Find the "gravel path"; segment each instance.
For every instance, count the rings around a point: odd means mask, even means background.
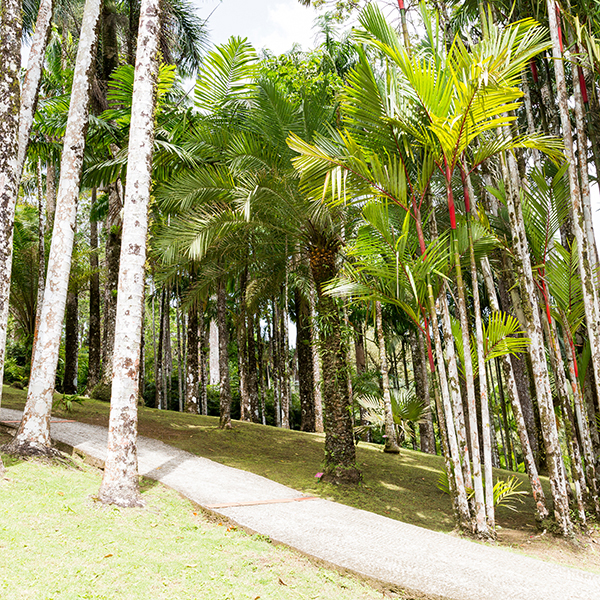
[[[196,503],[249,529],[317,558],[352,571],[430,598],[458,600],[600,600],[600,575],[548,563],[504,550],[421,528],[326,500],[313,498],[262,477],[201,458],[149,438],[139,437],[138,442],[139,474],[159,481],[176,490]],[[52,438],[69,446],[101,467],[106,453],[107,428],[75,422],[54,422],[51,426]],[[20,420],[20,411],[0,409],[0,421]]]

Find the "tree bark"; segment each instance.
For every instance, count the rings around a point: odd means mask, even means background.
[[[558,101],[565,149],[565,155],[568,165],[569,183],[573,216],[573,229],[577,242],[579,265],[579,274],[581,279],[586,322],[591,351],[591,360],[596,381],[600,381],[600,304],[598,296],[597,281],[593,272],[594,259],[586,230],[585,213],[573,147],[573,139],[561,45],[559,39],[557,16],[557,4],[551,0],[547,0],[550,32],[553,44],[554,60]],[[584,170],[587,175],[587,163]]]
[[[8,324],[14,219],[19,184],[18,167],[18,145],[20,94],[21,32],[21,3],[17,0],[5,0],[0,13],[0,97],[2,101],[0,105],[0,382],[2,381],[4,368],[6,339]]]
[[[158,67],[157,45],[159,30],[160,9],[158,0],[141,0],[138,50],[135,70],[127,174],[127,188],[124,206],[124,222],[119,277],[111,401],[107,456],[103,478],[98,497],[104,503],[128,507],[143,505],[138,486],[137,455],[136,449],[138,384],[141,334],[142,334],[147,230],[152,170],[152,158],[154,134],[154,116]]]
[[[248,389],[250,409],[250,418],[253,423],[260,423],[259,404],[258,375],[257,369],[256,348],[254,334],[254,316],[251,312],[247,312],[247,326],[246,330],[247,342],[248,364]]]
[[[220,418],[219,427],[222,429],[231,429],[231,404],[232,400],[230,386],[228,344],[227,315],[225,282],[222,277],[218,282],[217,305],[217,312],[219,347],[220,395]]]
[[[98,229],[96,221],[90,219],[90,266],[91,274],[90,278],[89,307],[90,314],[89,323],[89,348],[87,390],[87,395],[89,395],[100,380],[101,370],[101,328],[100,305],[100,285],[98,251]],[[94,205],[96,197],[96,188],[92,189],[92,206]]]
[[[50,452],[49,418],[52,404],[61,335],[71,263],[79,187],[85,142],[85,132],[87,127],[90,81],[94,63],[100,8],[100,0],[87,0],[84,11],[71,95],[71,100],[64,141],[55,221],[48,264],[47,283],[41,317],[39,334],[32,366],[27,402],[22,420],[16,435],[10,445],[12,452],[30,452],[46,454]]]
[[[200,414],[199,381],[199,362],[200,344],[198,314],[198,305],[195,303],[190,306],[188,313],[187,328],[187,344],[188,352],[186,370],[186,383],[185,406],[185,411],[189,413]]]
[[[422,332],[419,330],[416,332],[412,331],[410,334],[410,344],[416,397],[422,399],[426,407],[426,412],[423,421],[419,423],[420,443],[421,451],[431,454],[436,454],[436,446],[432,418],[430,395],[424,341]]]
[[[376,327],[379,348],[380,362],[380,368],[382,380],[384,410],[385,424],[385,439],[384,452],[397,454],[401,451],[398,443],[394,421],[392,408],[389,377],[387,355],[385,345],[385,339],[383,330],[382,313],[382,307],[381,302],[375,301]]]
[[[507,187],[506,201],[513,238],[514,258],[517,275],[523,291],[522,300],[526,333],[530,340],[529,349],[540,417],[540,421],[547,457],[554,507],[554,513],[561,532],[566,535],[571,532],[572,526],[570,518],[566,484],[561,467],[561,452],[557,430],[543,340],[543,333],[536,300],[537,296],[534,281],[523,217],[519,190],[521,185],[516,164],[512,155],[508,152],[508,164],[504,176]]]
[[[304,431],[315,432],[314,379],[310,318],[310,304],[297,287],[294,292],[295,302],[295,310],[297,317],[297,330],[296,345],[298,357],[298,376],[301,417],[300,429]]]
[[[319,333],[315,323],[316,309],[315,291],[311,284],[310,297],[310,317],[313,363],[313,373],[314,379],[313,388],[315,407],[315,432],[324,432],[323,414],[321,362],[320,353],[318,349],[319,339]]]
[[[539,521],[546,519],[549,514],[546,504],[545,495],[542,488],[530,440],[530,436],[524,415],[520,398],[522,393],[518,388],[511,358],[505,355],[502,359],[503,370],[507,383],[508,393],[512,408],[523,453],[525,466],[529,479],[536,507],[537,517]],[[485,258],[482,262],[482,270],[487,290],[490,308],[497,312],[500,308],[489,261]],[[529,399],[528,389],[524,391]]]
[[[336,275],[336,248],[329,247],[314,247],[310,249],[310,264],[317,291],[317,310],[320,327],[320,345],[323,374],[323,417],[325,433],[325,461],[324,474],[321,480],[336,483],[358,484],[361,479],[361,474],[357,467],[352,423],[351,408],[348,397],[347,374],[347,355],[342,339],[342,322],[339,309],[334,299],[323,294],[322,285]]]
[[[106,229],[107,233],[106,246],[106,278],[104,300],[104,332],[102,348],[102,384],[111,385],[114,344],[119,266],[121,250],[122,223],[121,214],[122,205],[119,187],[115,182],[108,186],[109,204],[108,215],[106,219]]]
[[[208,379],[208,371],[207,367],[209,358],[208,356],[209,346],[209,327],[206,327],[205,321],[204,310],[200,309],[198,313],[199,328],[200,348],[199,360],[200,362],[200,395],[201,415],[208,415],[208,395],[207,391]]]
[[[79,327],[78,310],[78,294],[76,290],[70,289],[67,295],[65,319],[65,362],[63,384],[63,393],[71,395],[77,393],[78,381],[77,382],[78,368],[78,360],[79,340],[78,331]]]

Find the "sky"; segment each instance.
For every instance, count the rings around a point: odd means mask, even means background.
[[[268,48],[277,54],[289,51],[295,43],[300,44],[305,51],[315,46],[315,32],[313,28],[313,20],[317,12],[312,8],[303,6],[296,0],[195,0],[199,14],[203,18],[209,17],[210,41],[214,44],[224,43],[231,35],[247,37],[257,50]]]

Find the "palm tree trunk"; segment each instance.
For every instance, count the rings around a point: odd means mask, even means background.
[[[256,346],[254,335],[255,324],[254,323],[254,315],[248,311],[247,316],[246,340],[248,357],[248,387],[250,410],[250,420],[254,423],[260,423],[259,404],[258,373],[257,369]]]
[[[200,340],[199,336],[198,311],[198,305],[195,303],[190,306],[188,313],[187,328],[187,344],[188,352],[186,370],[186,383],[185,406],[185,411],[190,413],[197,414],[200,412],[199,385],[198,377],[199,373],[199,348]]]
[[[315,327],[316,307],[315,291],[311,280],[310,297],[310,315],[311,331],[314,383],[313,388],[315,407],[315,432],[324,432],[322,402],[322,380],[320,352],[318,350],[318,338],[319,334],[316,325]]]
[[[239,310],[237,317],[236,330],[238,358],[238,371],[240,383],[240,420],[245,421],[251,420],[250,399],[248,385],[248,369],[247,344],[246,302],[245,301],[247,282],[247,269],[242,273],[240,279],[240,287]]]
[[[429,379],[427,375],[427,367],[424,342],[422,331],[418,330],[415,334],[413,330],[410,335],[410,343],[416,396],[422,399],[426,407],[425,418],[419,423],[420,437],[420,447],[421,451],[431,454],[436,454],[436,445],[432,417],[429,384]]]
[[[176,317],[177,341],[177,363],[178,385],[178,411],[183,413],[184,406],[183,379],[182,374],[184,359],[184,351],[182,343],[182,338],[181,331],[183,326],[182,319],[180,294],[177,294]]]
[[[218,283],[217,302],[217,315],[219,342],[220,402],[220,418],[219,427],[222,429],[231,429],[231,405],[232,399],[231,395],[229,369],[228,343],[229,337],[227,327],[227,315],[225,282],[223,278],[220,278]]]
[[[90,395],[92,391],[99,381],[101,372],[101,331],[100,308],[100,285],[98,251],[98,232],[97,221],[90,219],[90,267],[91,273],[90,277],[89,308],[90,315],[89,320],[89,355],[88,362],[87,395]],[[92,207],[96,199],[96,188],[92,188]]]
[[[0,13],[0,97],[2,101],[0,105],[0,318],[0,383],[2,379],[4,368],[6,339],[8,323],[14,217],[19,184],[18,169],[18,145],[20,93],[21,33],[21,3],[17,0],[5,0]]]
[[[289,372],[289,339],[288,330],[287,293],[287,282],[284,288],[283,306],[280,310],[280,324],[279,333],[280,348],[279,355],[280,359],[281,393],[281,428],[290,429],[290,388],[289,381],[290,377]]]
[[[562,57],[562,51],[559,40],[557,16],[557,5],[552,0],[547,0],[550,30],[555,58],[554,63],[559,108],[565,146],[565,154],[568,164],[569,184],[571,195],[571,202],[573,213],[573,227],[578,249],[579,267],[579,273],[581,278],[586,321],[591,350],[591,359],[596,380],[600,382],[600,305],[598,296],[597,281],[593,273],[594,256],[587,235],[585,219],[585,214],[576,162],[573,150],[573,139],[568,102],[568,97]],[[584,159],[586,146],[581,151]],[[587,174],[587,163],[584,170]]]
[[[381,302],[375,301],[376,329],[378,341],[380,358],[380,368],[382,380],[383,396],[385,423],[384,429],[385,433],[385,441],[384,452],[398,454],[400,451],[397,438],[393,415],[391,399],[387,355],[385,345],[385,339],[383,331],[382,316],[382,307]]]
[[[310,265],[317,292],[317,309],[320,325],[320,346],[323,371],[323,415],[325,434],[325,466],[322,481],[353,484],[360,482],[361,474],[356,465],[356,455],[355,451],[351,407],[348,395],[347,374],[347,353],[343,343],[341,312],[335,300],[323,293],[323,284],[336,275],[336,250],[331,247],[317,247],[310,248]]]
[[[108,186],[109,207],[106,222],[106,229],[107,233],[105,257],[106,263],[106,276],[104,300],[104,320],[102,352],[102,383],[106,386],[111,384],[115,331],[119,265],[121,250],[122,224],[121,213],[122,205],[119,187],[115,182]]]
[[[315,432],[315,408],[314,404],[313,367],[310,320],[310,305],[304,296],[297,287],[294,291],[295,309],[297,317],[297,330],[296,345],[298,357],[298,376],[301,417],[300,429],[304,431]]]
[[[467,432],[464,414],[457,360],[457,354],[455,346],[448,303],[445,288],[439,299],[439,304],[441,309],[442,325],[444,340],[444,345],[447,368],[447,378],[453,411],[454,423],[456,430],[457,439],[461,455],[461,462],[465,484],[471,487],[472,481],[471,463]]]
[[[65,321],[65,362],[63,384],[63,392],[66,394],[77,394],[78,359],[79,341],[78,330],[79,326],[78,311],[78,291],[71,289],[67,295]]]
[[[157,47],[160,11],[158,0],[142,0],[140,11],[140,35],[134,80],[127,174],[127,187],[124,208],[124,222],[119,277],[111,401],[107,454],[103,478],[98,497],[103,503],[129,507],[143,505],[138,486],[137,453],[136,447],[140,349],[143,321],[144,288],[148,216],[152,171],[152,157],[154,133],[154,114],[158,65]]]
[[[166,292],[164,288],[161,290],[159,312],[159,330],[157,351],[155,355],[155,408],[162,410],[165,404],[165,377],[164,372],[165,336],[164,329],[165,321],[164,316]]]
[[[530,439],[523,412],[512,363],[509,356],[503,355],[502,360],[502,365],[507,384],[507,389],[512,408],[523,453],[525,466],[529,479],[536,507],[537,517],[540,522],[547,518],[549,514],[546,504],[545,495],[543,491],[530,441]],[[494,311],[499,311],[500,309],[490,265],[486,256],[482,261],[482,270],[490,304],[490,308]]]
[[[207,388],[208,382],[208,371],[207,367],[209,359],[209,341],[210,331],[209,327],[206,327],[204,311],[202,308],[198,313],[200,348],[199,360],[200,362],[200,395],[201,415],[208,415],[208,392]]]
[[[437,362],[437,369],[434,368],[433,357],[429,355],[430,376],[432,381],[436,381],[435,377],[437,373],[436,394],[442,397],[439,403],[440,431],[442,438],[447,440],[448,451],[444,453],[448,460],[446,467],[448,478],[453,491],[454,504],[456,509],[459,526],[466,531],[473,532],[473,527],[465,485],[465,481],[462,474],[461,454],[457,439],[455,424],[447,376],[443,350],[432,287],[429,281],[428,288],[429,309],[431,321],[431,329],[434,339]],[[445,421],[445,433],[441,433]]]
[[[45,454],[51,453],[51,442],[49,432],[49,419],[52,403],[62,326],[64,316],[72,253],[79,187],[85,142],[85,133],[88,121],[90,77],[95,54],[100,8],[100,0],[86,0],[74,75],[68,120],[64,140],[56,214],[48,265],[47,283],[41,317],[39,334],[32,366],[28,397],[22,421],[16,435],[10,445],[13,452],[35,452]],[[0,241],[0,252],[4,246]]]
[[[561,467],[561,453],[556,424],[549,377],[547,368],[541,321],[535,299],[537,298],[525,229],[519,192],[521,184],[514,158],[509,152],[507,171],[504,176],[507,186],[506,202],[513,237],[514,261],[519,282],[523,290],[522,299],[525,329],[530,341],[529,349],[540,417],[540,422],[545,446],[556,519],[561,532],[565,535],[569,534],[572,528],[569,512],[566,484]]]

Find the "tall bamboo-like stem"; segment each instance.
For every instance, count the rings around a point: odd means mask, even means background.
[[[586,127],[585,110],[583,94],[585,90],[585,81],[580,67],[576,67],[573,63],[573,71],[578,71],[580,75],[578,82],[575,78],[575,72],[573,75],[573,88],[574,106],[578,153],[577,154],[577,161],[581,185],[581,195],[584,218],[585,230],[589,247],[589,259],[593,270],[598,266],[598,255],[594,231],[590,187],[588,163],[588,141],[586,133]],[[592,277],[593,282],[598,280]]]
[[[188,354],[186,363],[185,386],[185,399],[184,410],[189,413],[200,414],[199,381],[199,372],[201,367],[199,366],[201,337],[199,333],[198,305],[195,301],[188,310],[187,329],[187,342]],[[189,278],[193,279],[194,275],[192,271]]]
[[[142,0],[140,11],[139,43],[135,69],[127,176],[127,188],[124,206],[124,224],[119,275],[119,291],[117,301],[117,319],[115,327],[115,345],[107,455],[103,479],[98,498],[104,503],[126,506],[141,506],[143,502],[139,493],[138,482],[136,441],[137,435],[137,406],[139,387],[138,379],[143,318],[145,261],[152,168],[152,157],[154,134],[154,116],[158,67],[157,49],[160,11],[159,0]]]
[[[444,337],[444,351],[448,372],[447,376],[458,442],[461,453],[461,460],[464,480],[470,488],[472,484],[471,461],[461,393],[457,360],[457,355],[452,328],[447,296],[445,287],[439,298],[439,303],[441,311],[442,325]]]
[[[310,296],[310,317],[311,335],[313,346],[313,354],[314,395],[315,409],[315,432],[324,432],[322,402],[322,377],[320,357],[318,350],[318,330],[315,323],[316,315],[316,305],[314,285],[311,279]]]
[[[517,427],[517,431],[523,453],[525,465],[536,506],[537,517],[541,521],[549,516],[544,492],[542,487],[529,438],[515,378],[512,363],[508,355],[503,355],[502,360],[502,365],[507,384],[507,390]],[[499,311],[500,307],[497,296],[489,260],[484,256],[481,264],[490,307],[494,311]]]
[[[429,344],[429,365],[432,378],[436,373],[439,380],[439,391],[441,398],[442,411],[445,418],[448,449],[448,457],[451,463],[451,468],[447,469],[449,481],[453,480],[455,496],[455,503],[459,524],[468,531],[473,531],[473,526],[469,509],[469,505],[462,473],[461,456],[456,434],[444,359],[443,349],[439,329],[432,286],[428,282],[428,292],[429,310],[431,318],[431,330],[433,334],[437,359],[437,370],[433,364],[433,358]]]
[[[495,530],[495,524],[492,461],[491,432],[489,410],[488,389],[485,364],[483,326],[481,315],[481,307],[479,295],[477,266],[475,258],[472,230],[472,223],[475,201],[467,174],[461,165],[461,172],[465,202],[468,238],[472,283],[473,309],[475,320],[475,336],[479,379],[483,449],[485,488],[485,498],[487,521],[492,532]]]
[[[95,54],[100,8],[100,0],[87,0],[84,11],[71,95],[71,100],[64,141],[56,214],[48,265],[47,284],[45,292],[35,356],[33,360],[27,402],[22,420],[16,435],[11,444],[12,451],[49,453],[51,445],[49,427],[49,420],[53,396],[71,263],[78,196],[89,111],[90,74]],[[4,245],[0,241],[0,254]]]
[[[456,230],[456,218],[454,214],[454,199],[453,195],[450,168],[446,168],[446,185],[452,232],[451,244],[454,258],[457,282],[458,302],[457,301],[464,350],[463,361],[467,393],[467,400],[472,467],[473,483],[475,494],[474,500],[475,512],[475,528],[478,535],[486,536],[490,534],[486,513],[486,507],[483,484],[479,443],[476,400],[475,391],[473,366],[471,360],[469,326],[466,302],[465,288],[460,261],[460,255]]]
[[[514,260],[517,276],[523,290],[522,301],[524,316],[524,325],[530,342],[529,349],[540,417],[540,422],[545,445],[556,520],[562,533],[568,535],[572,529],[569,511],[566,483],[561,466],[562,459],[555,418],[549,377],[547,368],[542,326],[536,301],[537,297],[523,217],[520,193],[521,184],[515,159],[509,152],[505,173],[505,181],[507,185],[506,201],[513,238]]]
[[[219,338],[219,378],[220,400],[220,416],[219,427],[222,429],[231,429],[231,405],[232,399],[231,394],[229,368],[228,345],[229,336],[227,326],[227,313],[225,281],[223,275],[219,280],[218,284],[217,301],[217,315]]]
[[[600,513],[600,505],[598,497],[598,483],[596,477],[596,473],[595,460],[590,429],[587,419],[587,413],[578,377],[577,359],[575,345],[570,332],[565,325],[563,331],[568,341],[568,346],[566,349],[567,362],[569,371],[569,378],[574,402],[576,419],[582,446],[585,465],[586,482],[589,490],[592,507],[598,516]],[[568,323],[565,313],[561,312],[563,323]]]
[[[383,395],[385,424],[385,443],[384,452],[396,454],[400,452],[396,432],[396,428],[394,423],[391,398],[387,355],[385,345],[385,339],[383,330],[382,311],[382,303],[376,300],[375,305],[376,329],[378,341],[380,358],[380,368],[382,380]]]
[[[557,17],[557,4],[552,0],[547,0],[550,31],[553,45],[557,92],[563,138],[565,145],[565,154],[568,165],[568,174],[573,216],[573,228],[578,247],[579,272],[582,283],[583,299],[591,352],[591,359],[596,380],[600,382],[600,308],[596,278],[594,276],[592,267],[594,260],[586,231],[585,214],[576,162],[573,147],[573,138],[568,103],[568,99]],[[579,149],[585,154],[585,146]]]
[[[555,376],[557,395],[561,405],[563,416],[563,422],[565,427],[567,448],[570,456],[570,464],[573,483],[580,521],[584,524],[586,523],[585,506],[585,496],[587,496],[587,487],[581,459],[581,454],[576,434],[576,428],[569,396],[570,388],[567,381],[564,364],[558,344],[558,336],[555,321],[548,317],[546,313],[543,317],[543,324],[548,343],[550,359]],[[547,302],[545,295],[545,290],[542,286],[543,302]]]
[[[12,264],[12,245],[15,210],[19,186],[26,157],[40,85],[46,47],[49,36],[53,9],[53,0],[41,0],[29,54],[27,69],[21,90],[19,90],[19,76],[21,36],[21,12],[20,3],[9,0],[3,4],[0,20],[0,45],[2,49],[0,56],[3,66],[0,70],[0,96],[2,103],[0,110],[0,136],[2,140],[0,167],[0,271],[0,382],[3,376]],[[0,399],[2,394],[0,385]]]

